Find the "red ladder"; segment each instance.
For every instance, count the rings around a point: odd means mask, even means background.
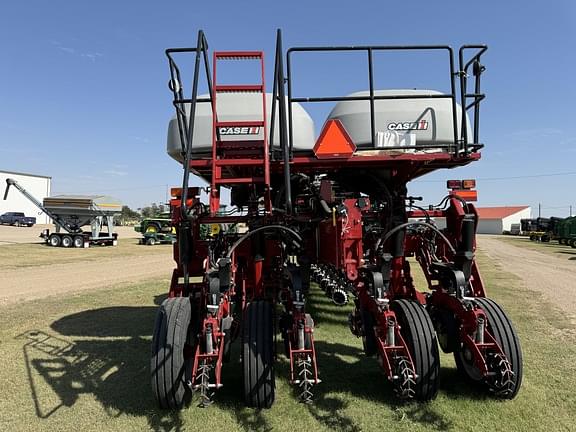
[[[270,195],[270,172],[269,155],[266,119],[266,98],[264,76],[264,53],[259,51],[222,51],[213,53],[213,61],[212,118],[213,122],[212,139],[212,172],[210,202],[210,209],[213,216],[219,211],[220,203],[220,186],[230,186],[238,184],[264,184],[264,204],[266,212],[270,214],[272,210]],[[262,93],[262,118],[225,121],[218,121],[217,96],[221,93]],[[242,61],[244,60],[256,60],[260,61],[261,78],[259,83],[254,84],[230,85],[219,85],[217,79],[217,61]],[[223,140],[221,135],[219,140],[217,131],[232,127],[251,128],[258,128],[258,139],[234,140]],[[237,171],[243,172],[242,176],[238,176]]]

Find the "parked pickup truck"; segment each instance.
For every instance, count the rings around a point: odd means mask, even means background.
[[[0,224],[4,224],[20,226],[26,226],[31,227],[36,224],[36,217],[27,217],[21,212],[8,212],[0,215]]]

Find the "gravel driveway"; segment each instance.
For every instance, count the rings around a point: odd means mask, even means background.
[[[486,236],[478,236],[478,246],[486,255],[500,263],[505,270],[518,276],[529,290],[540,293],[555,306],[568,314],[576,322],[576,261],[570,260],[534,250],[513,245],[498,239],[498,237]]]
[[[172,257],[171,249],[163,248],[157,253],[148,254],[141,256],[131,256],[120,259],[107,259],[61,264],[44,265],[22,269],[9,269],[2,272],[0,284],[0,305],[41,298],[53,295],[71,293],[129,283],[158,278],[170,278],[175,264]],[[167,281],[165,288],[166,293],[169,288]]]

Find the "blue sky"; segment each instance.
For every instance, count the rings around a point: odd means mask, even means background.
[[[178,2],[122,1],[73,2],[57,1],[4,2],[0,8],[0,169],[52,175],[54,193],[109,193],[135,208],[165,199],[167,186],[180,184],[181,168],[165,154],[166,125],[173,112],[168,85],[168,67],[163,52],[166,47],[194,46],[198,28],[205,29],[211,49],[223,50],[244,49],[267,51],[268,79],[271,83],[275,29],[283,28],[285,47],[302,45],[419,44],[448,44],[456,48],[465,43],[488,43],[483,85],[487,98],[482,106],[481,140],[486,146],[481,161],[461,170],[436,172],[411,185],[410,191],[436,203],[445,191],[445,178],[478,178],[480,205],[533,205],[533,212],[541,202],[544,215],[566,216],[570,204],[576,214],[576,133],[575,128],[576,6],[570,1],[526,2],[466,2],[460,1],[362,2],[318,1],[262,2],[258,1]],[[303,90],[314,88],[361,91],[350,77],[358,71],[350,62],[342,62],[329,73],[321,73]],[[385,77],[377,75],[377,82],[387,83],[390,77],[434,79],[429,70],[414,62],[401,65],[387,64]],[[325,120],[316,115],[317,128]],[[430,88],[444,89],[426,81]]]

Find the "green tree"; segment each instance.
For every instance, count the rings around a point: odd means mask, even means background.
[[[140,219],[140,214],[137,212],[128,207],[129,206],[123,205],[122,210],[119,220],[119,224],[125,225],[130,222],[132,221],[136,221]]]

